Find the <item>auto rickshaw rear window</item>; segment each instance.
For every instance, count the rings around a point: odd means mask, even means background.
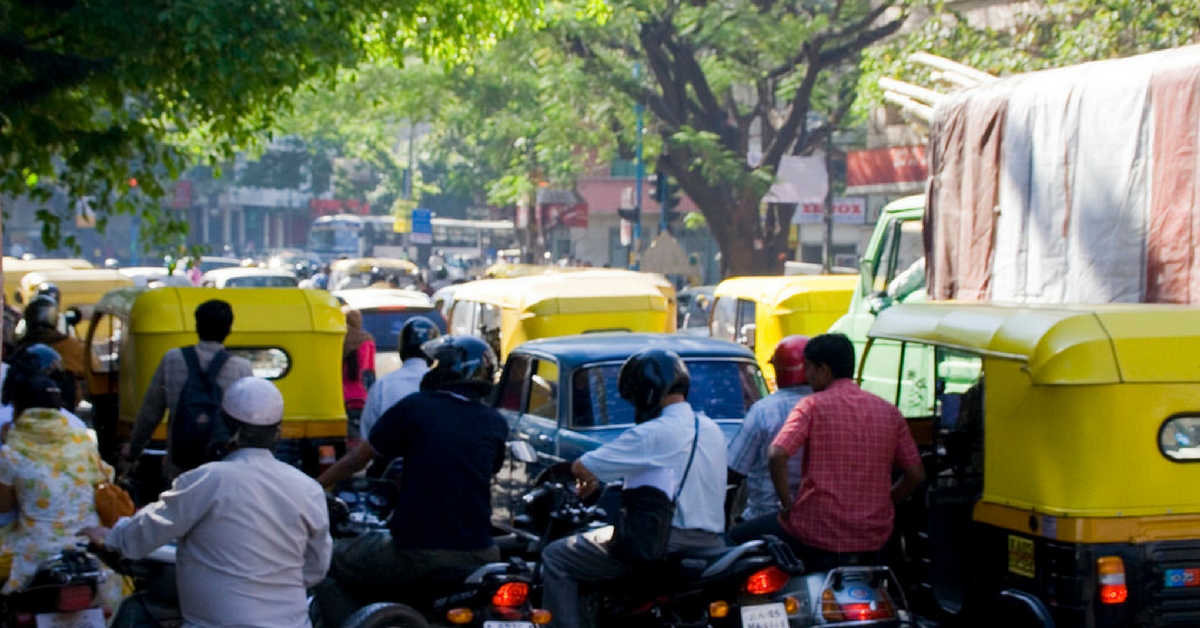
[[[1168,459],[1178,462],[1191,462],[1200,461],[1200,414],[1196,415],[1179,415],[1172,417],[1165,421],[1159,432],[1159,446],[1161,451]]]
[[[245,358],[251,363],[254,376],[270,380],[277,380],[287,375],[291,368],[291,358],[285,350],[279,347],[227,347],[228,351],[233,355]]]

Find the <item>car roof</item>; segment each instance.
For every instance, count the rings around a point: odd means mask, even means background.
[[[584,364],[605,361],[623,360],[642,348],[656,348],[672,350],[684,358],[740,358],[754,362],[755,356],[747,347],[731,342],[712,338],[663,333],[619,332],[603,332],[531,340],[517,347],[512,353],[540,354],[556,357],[561,366],[572,368]]]
[[[333,295],[342,299],[353,308],[361,310],[367,309],[384,308],[394,306],[433,308],[433,303],[429,296],[421,292],[413,290],[373,288],[357,288],[332,291]]]
[[[267,276],[295,278],[295,274],[290,271],[279,269],[274,269],[254,267],[229,267],[225,268],[218,268],[207,271],[202,275],[202,281],[224,278],[252,276]]]

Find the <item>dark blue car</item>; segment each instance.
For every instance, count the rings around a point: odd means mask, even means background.
[[[540,475],[555,462],[570,461],[616,437],[634,424],[634,408],[619,396],[617,382],[619,368],[625,359],[637,350],[648,347],[668,349],[678,353],[688,365],[691,381],[688,403],[720,424],[728,440],[736,433],[749,407],[769,391],[752,352],[743,346],[722,340],[673,334],[627,333],[597,333],[529,341],[509,354],[493,402],[510,424],[510,439],[527,441],[537,451],[537,462],[526,464],[509,459],[493,486],[494,521],[503,528],[510,529],[513,515],[520,514],[519,499],[537,484]]]

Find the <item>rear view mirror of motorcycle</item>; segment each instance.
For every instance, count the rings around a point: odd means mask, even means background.
[[[509,449],[514,460],[524,463],[532,463],[537,461],[537,454],[533,447],[526,441],[509,441]]]

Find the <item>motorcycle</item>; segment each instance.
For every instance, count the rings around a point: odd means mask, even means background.
[[[132,580],[134,592],[123,600],[108,628],[180,628],[183,624],[183,617],[180,609],[175,574],[175,546],[167,545],[156,549],[148,555],[139,559],[127,559],[114,551],[89,545],[89,551],[97,556],[114,571]]]
[[[430,624],[473,628],[532,628],[549,622],[549,612],[531,607],[530,598],[533,570],[525,560],[515,557],[505,562],[492,563],[477,567],[457,567],[440,570],[419,587],[383,592],[389,601],[369,605],[355,612],[341,628],[427,628]],[[335,538],[352,537],[371,530],[385,529],[399,496],[395,483],[388,480],[358,477],[344,480],[336,485],[329,500],[331,531]]]
[[[673,553],[662,564],[648,567],[618,580],[589,584],[590,592],[599,598],[598,626],[604,627],[633,625],[680,628],[792,628],[845,625],[879,627],[915,626],[897,579],[886,566],[838,567],[827,572],[807,573],[788,545],[776,537],[769,536],[735,546]],[[607,524],[598,496],[590,506],[562,483],[550,481],[523,496],[525,514],[518,518],[520,523],[540,532],[539,549],[556,539]]]
[[[24,588],[2,598],[4,625],[9,628],[18,627],[69,626],[73,628],[105,628],[105,612],[97,598],[99,587],[105,576],[97,559],[80,549],[68,548],[39,564],[34,576]]]

